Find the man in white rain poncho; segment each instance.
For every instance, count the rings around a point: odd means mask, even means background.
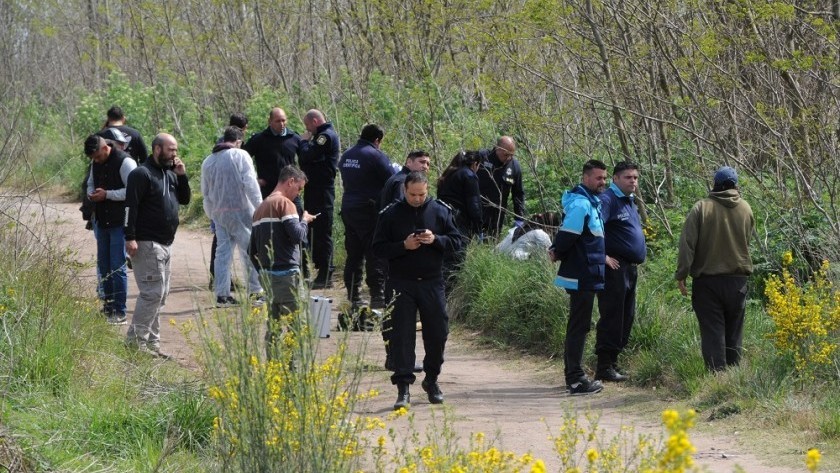
[[[230,291],[231,267],[234,245],[239,249],[243,272],[243,276],[247,275],[248,287],[253,305],[264,304],[263,291],[260,285],[258,274],[251,264],[248,253],[253,213],[262,201],[251,156],[246,151],[239,149],[242,143],[243,133],[240,128],[233,126],[225,128],[222,141],[213,148],[213,153],[206,158],[202,164],[201,183],[204,211],[216,225],[217,248],[216,252],[214,286],[217,308],[238,305],[238,301],[232,296]]]
[[[496,246],[496,250],[517,260],[525,260],[533,255],[544,256],[552,243],[551,234],[555,233],[559,223],[558,215],[553,212],[533,215],[520,226],[515,226],[509,230],[504,239]]]

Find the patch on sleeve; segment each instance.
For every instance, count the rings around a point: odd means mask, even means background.
[[[322,146],[327,142],[328,138],[325,134],[321,134],[316,138],[316,142],[317,144]]]

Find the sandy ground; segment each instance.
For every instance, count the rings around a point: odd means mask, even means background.
[[[444,406],[431,406],[419,386],[419,378],[412,390],[414,425],[422,431],[432,423],[441,424],[444,407],[455,422],[453,429],[464,440],[475,432],[482,432],[500,448],[520,455],[530,451],[535,457],[544,459],[550,471],[557,471],[559,462],[548,438],[549,433],[555,433],[568,413],[591,413],[600,417],[599,427],[614,435],[623,426],[632,426],[635,432],[661,435],[660,412],[669,405],[656,391],[610,384],[601,394],[573,398],[566,394],[560,364],[479,347],[475,334],[456,330],[449,340],[440,384],[446,400]],[[171,318],[179,324],[195,317],[199,308],[211,309],[214,301],[212,293],[207,290],[209,254],[212,236],[207,230],[182,228],[178,231],[173,248],[171,293],[162,315],[162,348],[174,357],[175,362],[191,368],[197,368],[190,348],[179,331],[168,323]],[[741,441],[742,437],[756,438],[701,418],[696,432],[691,432],[691,438],[697,449],[696,460],[711,472],[732,472],[738,464],[748,472],[778,472],[803,471],[802,453],[778,451],[772,454],[750,453],[760,451],[754,444],[748,449]],[[67,203],[66,199],[52,198],[20,207],[25,215],[47,222],[48,235],[59,238],[60,244],[72,250],[76,259],[88,268],[81,275],[93,298],[95,283],[95,243],[93,233],[85,230],[75,203]],[[350,333],[353,344],[368,344],[365,363],[374,368],[367,371],[362,382],[363,388],[373,387],[383,394],[360,408],[360,414],[386,416],[390,411],[397,393],[389,381],[389,373],[380,368],[385,358],[379,333]],[[344,289],[337,288],[324,292],[334,300],[331,327],[335,330],[338,307],[344,296]],[[137,286],[129,273],[129,319],[134,306]],[[328,350],[334,347],[343,334],[335,332],[320,342]],[[408,419],[396,419],[392,425],[398,431],[408,425]],[[418,333],[418,358],[422,356],[422,343]]]

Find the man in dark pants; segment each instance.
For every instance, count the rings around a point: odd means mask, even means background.
[[[379,211],[378,205],[381,192],[385,183],[396,172],[390,164],[390,158],[379,149],[384,135],[383,129],[373,123],[364,127],[356,144],[342,155],[339,164],[344,190],[340,215],[345,228],[345,248],[347,256],[344,271],[344,280],[352,310],[356,310],[363,305],[360,294],[360,289],[364,265],[364,276],[370,295],[370,307],[376,309],[385,308],[384,282],[387,263],[371,254],[371,245]]]
[[[332,235],[333,214],[335,195],[335,179],[340,151],[339,137],[331,123],[327,122],[321,111],[314,109],[307,112],[303,120],[307,131],[302,136],[298,154],[301,168],[309,179],[304,190],[304,209],[311,214],[319,216],[309,228],[309,238],[312,261],[318,272],[312,283],[312,289],[323,289],[331,286],[333,242]]]
[[[564,356],[564,371],[569,393],[573,395],[597,393],[604,388],[599,380],[591,381],[584,372],[582,362],[586,337],[591,325],[591,318],[596,292],[603,290],[605,261],[604,228],[600,213],[601,202],[598,196],[606,187],[606,164],[597,160],[589,160],[584,164],[581,184],[563,194],[562,201],[565,215],[549,253],[552,261],[562,261],[554,284],[565,289],[569,296],[570,306],[567,325]]]
[[[602,204],[601,213],[605,227],[605,289],[597,294],[600,317],[596,327],[596,340],[595,351],[598,359],[595,380],[619,382],[626,380],[627,376],[619,371],[617,365],[617,357],[627,345],[635,315],[635,303],[637,276],[637,265],[644,262],[646,255],[646,244],[639,214],[635,202],[635,193],[638,187],[639,174],[638,166],[634,163],[623,161],[616,164],[610,186],[600,197]]]
[[[512,194],[513,202],[514,222],[516,226],[520,226],[524,223],[525,207],[524,191],[521,168],[518,160],[514,157],[517,145],[511,136],[501,136],[493,148],[480,151],[483,161],[476,173],[479,179],[479,183],[483,204],[483,234],[497,236],[505,226],[505,221],[509,199]]]
[[[416,315],[419,309],[425,353],[423,365],[426,374],[422,386],[432,404],[443,403],[443,395],[438,384],[448,332],[448,318],[444,291],[443,260],[445,254],[457,251],[466,243],[458,231],[448,207],[428,197],[428,180],[425,174],[413,172],[406,177],[404,199],[387,207],[380,215],[373,242],[373,253],[389,261],[389,271],[386,291],[395,293],[392,314],[391,354],[396,367],[390,381],[398,387],[398,397],[393,409],[408,408],[410,404],[409,386],[416,380],[413,370],[415,361]]]
[[[685,280],[689,275],[693,278],[692,305],[699,323],[702,355],[708,370],[719,371],[740,362],[748,276],[753,272],[749,249],[749,240],[754,231],[755,221],[749,204],[741,198],[738,188],[738,176],[734,169],[724,166],[714,174],[714,187],[707,197],[697,202],[687,216],[680,239],[678,264],[675,275],[681,295],[687,296]]]
[[[274,190],[277,184],[280,170],[285,167],[296,163],[296,155],[300,145],[301,137],[294,131],[287,127],[287,116],[284,110],[280,108],[272,108],[269,115],[267,128],[260,132],[253,135],[242,148],[250,154],[253,158],[262,197],[264,199]]]
[[[126,125],[126,117],[122,109],[118,106],[114,105],[106,113],[107,118],[102,130],[98,134],[107,139],[105,131],[110,128],[116,128],[126,135],[130,138],[126,145],[124,151],[130,155],[137,164],[142,164],[146,159],[148,155],[148,151],[140,132],[134,128]]]

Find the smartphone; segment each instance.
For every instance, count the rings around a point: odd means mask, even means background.
[[[414,231],[414,235],[416,236],[422,234],[426,232],[426,229],[415,229]]]

